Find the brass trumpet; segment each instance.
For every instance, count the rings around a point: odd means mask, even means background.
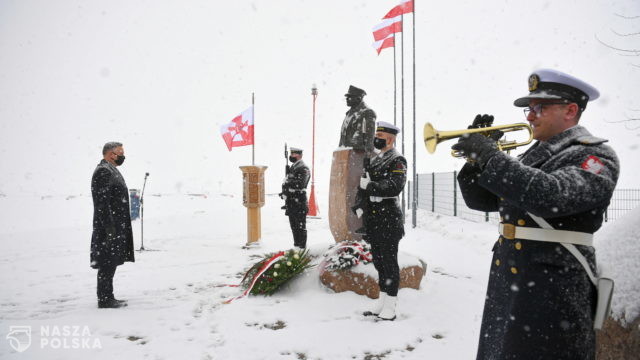
[[[529,136],[528,140],[520,142],[513,141],[499,140],[497,141],[498,149],[502,151],[509,151],[521,146],[528,145],[533,139],[533,131],[530,125],[525,123],[519,123],[480,128],[476,128],[453,131],[437,131],[430,123],[426,123],[424,127],[424,140],[426,149],[430,153],[434,153],[438,144],[444,141],[460,137],[466,134],[479,133],[485,136],[490,136],[492,132],[496,131],[509,132],[524,130],[529,131]],[[460,152],[451,150],[451,154],[455,157],[464,157]]]

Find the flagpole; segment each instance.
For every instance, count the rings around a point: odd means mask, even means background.
[[[253,125],[253,132],[252,151],[252,166],[255,166],[255,144],[256,140],[255,131],[256,126],[255,125],[255,105],[254,92],[252,92],[252,99]]]
[[[397,119],[396,121],[397,113],[397,88],[396,83],[397,85],[396,74],[396,43],[395,41],[396,33],[394,33],[394,50],[393,65],[394,69],[393,74],[393,78],[394,86],[393,84],[394,92],[394,125],[398,126],[397,125]]]
[[[415,1],[413,1],[412,26],[412,32],[413,66],[412,74],[413,78],[412,85],[413,83],[413,167],[412,182],[413,188],[411,192],[412,196],[412,227],[415,228],[416,227],[417,201],[417,181],[416,168],[417,164],[416,157],[416,84],[416,80],[415,71],[416,71],[415,60]]]
[[[404,116],[404,35],[403,37],[404,31],[404,18],[402,13],[401,18],[402,27],[401,36],[401,61],[400,59],[401,65],[401,123],[402,133],[401,148],[401,152],[404,157],[405,151],[405,146],[404,141],[405,137]],[[405,212],[405,207],[406,209],[405,200],[405,193],[403,189],[402,196],[402,200],[401,202],[403,215]]]

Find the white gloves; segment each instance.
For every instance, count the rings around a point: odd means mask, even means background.
[[[365,175],[365,177],[361,177],[360,180],[360,188],[364,190],[366,190],[367,186],[371,180],[370,180],[368,172],[366,172]]]
[[[355,209],[357,210],[355,211],[358,218],[362,218],[361,217],[363,214],[363,210],[361,208],[357,208],[359,209]]]

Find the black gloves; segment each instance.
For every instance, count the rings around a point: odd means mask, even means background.
[[[487,136],[480,133],[466,134],[461,137],[457,143],[452,146],[453,150],[461,152],[469,160],[476,163],[480,168],[484,168],[485,164],[498,152],[499,152],[497,142],[503,135],[502,131],[497,130],[492,132]],[[492,115],[481,115],[477,114],[471,126],[467,127],[470,129],[489,127],[492,125],[494,118]]]

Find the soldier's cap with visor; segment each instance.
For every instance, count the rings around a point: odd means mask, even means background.
[[[362,97],[366,95],[366,91],[357,87],[350,85],[348,91],[345,95],[345,97],[349,97],[353,96]]]
[[[397,135],[400,131],[400,128],[390,123],[382,121],[378,121],[377,124],[376,128],[376,132],[385,132],[393,135]]]
[[[302,155],[303,151],[303,149],[295,147],[290,147],[290,153],[293,154],[298,154]]]
[[[589,84],[571,75],[552,69],[539,69],[530,74],[528,81],[529,94],[519,98],[514,101],[514,105],[518,107],[525,107],[529,106],[529,101],[533,99],[538,99],[561,100],[570,103],[576,103],[583,111],[586,107],[588,102],[597,99],[600,94],[596,88]]]

